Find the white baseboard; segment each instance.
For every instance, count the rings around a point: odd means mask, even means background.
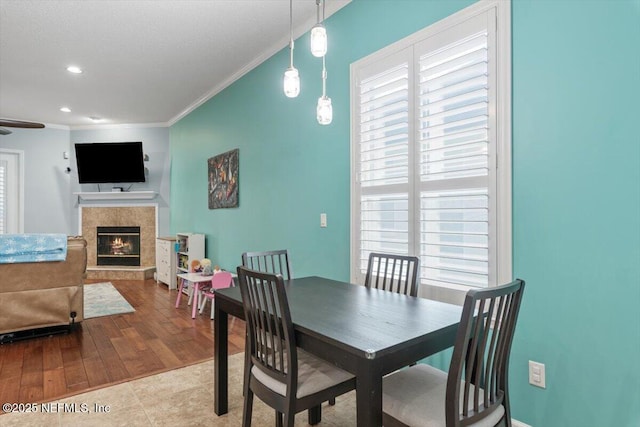
[[[516,420],[512,418],[512,427],[533,427],[529,425],[520,421]]]

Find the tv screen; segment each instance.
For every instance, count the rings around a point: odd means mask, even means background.
[[[79,182],[81,184],[114,183],[126,183],[145,182],[144,162],[142,147],[142,142],[114,142],[112,143],[79,143],[75,145]]]

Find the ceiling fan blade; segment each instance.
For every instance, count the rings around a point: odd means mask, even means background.
[[[25,128],[43,128],[46,126],[40,123],[23,121],[7,119],[0,119],[0,126],[6,127]]]
[[[0,135],[7,135],[13,133],[10,130],[2,128],[0,128]]]

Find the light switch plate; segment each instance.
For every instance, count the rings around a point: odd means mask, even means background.
[[[539,362],[529,361],[529,383],[532,385],[543,388],[546,388],[545,365]]]

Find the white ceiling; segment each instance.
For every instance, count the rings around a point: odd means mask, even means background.
[[[67,126],[74,128],[94,127],[91,116],[103,118],[102,124],[172,124],[238,78],[287,45],[289,38],[289,0],[0,0],[0,117]],[[309,30],[316,20],[316,0],[294,0],[294,38]],[[328,0],[326,6],[327,17],[351,1]],[[79,76],[67,72],[65,67],[74,64],[85,70]],[[68,106],[73,112],[65,114],[58,109]]]

